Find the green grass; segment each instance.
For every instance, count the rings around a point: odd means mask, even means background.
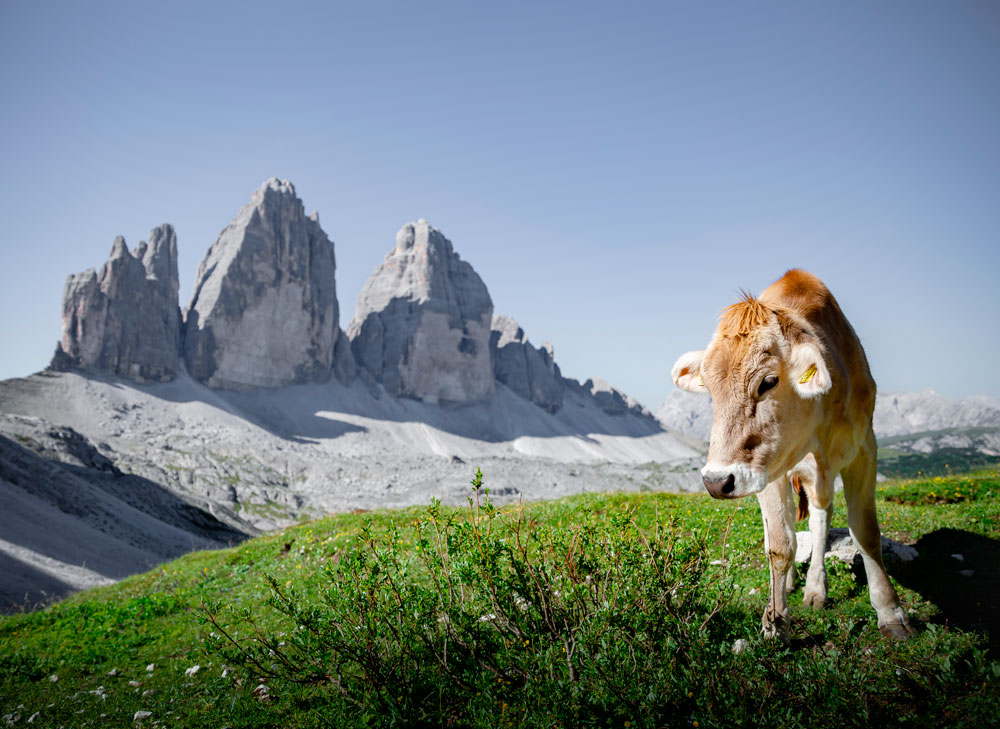
[[[163,726],[204,727],[439,726],[988,726],[1000,723],[1000,663],[995,640],[972,628],[997,626],[996,562],[1000,533],[1000,475],[995,468],[977,473],[880,484],[879,512],[884,534],[922,550],[916,566],[891,570],[904,604],[921,624],[920,634],[907,643],[888,643],[878,634],[861,572],[828,560],[831,605],[826,611],[804,611],[799,590],[793,596],[793,642],[788,648],[757,637],[768,582],[757,501],[717,502],[705,496],[652,493],[585,495],[518,507],[455,509],[428,507],[335,516],[299,525],[222,551],[193,553],[145,574],[80,594],[42,611],[0,618],[0,712],[22,727],[38,711],[40,726]],[[837,499],[834,526],[846,523],[842,497]],[[747,650],[735,655],[730,648],[739,637],[750,640]],[[266,698],[255,688],[266,677]],[[152,714],[134,725],[139,710]]]

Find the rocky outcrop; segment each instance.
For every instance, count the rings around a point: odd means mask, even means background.
[[[263,184],[218,238],[199,267],[193,297],[186,316],[183,346],[184,361],[191,376],[213,388],[275,387],[329,379],[334,363],[334,352],[339,333],[334,250],[315,213],[307,217],[291,182],[272,178]]]
[[[180,326],[176,235],[172,227],[165,224],[151,231],[149,243],[141,242],[132,253],[121,236],[115,238],[110,257],[99,275],[92,269],[68,277],[63,293],[63,336],[53,362],[54,367],[77,366],[111,372],[143,383],[172,380],[177,374]]]
[[[493,305],[487,289],[472,267],[454,252],[451,242],[439,231],[422,219],[406,225],[397,233],[395,246],[369,278],[360,294],[355,316],[348,330],[353,355],[359,370],[383,385],[390,394],[434,403],[441,401],[457,403],[480,400],[493,392],[494,384],[490,353],[490,328]]]
[[[548,412],[555,413],[562,407],[564,386],[560,370],[554,361],[552,344],[546,342],[538,349],[529,342],[522,328],[511,317],[500,315],[493,318],[490,344],[493,361],[493,369],[496,380]]]
[[[655,413],[656,417],[664,426],[705,441],[709,440],[714,413],[712,401],[708,394],[690,392],[679,389],[674,389],[668,394]]]
[[[590,378],[581,384],[575,380],[563,378],[564,384],[593,399],[605,414],[616,416],[633,415],[656,423],[653,414],[634,398],[617,389],[601,378]]]

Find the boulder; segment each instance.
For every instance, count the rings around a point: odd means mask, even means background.
[[[849,564],[861,559],[860,551],[854,542],[847,528],[831,528],[828,534],[825,558],[835,557]],[[918,556],[917,550],[913,547],[892,540],[882,535],[881,540],[882,555],[884,560],[906,563],[911,562]],[[796,546],[795,561],[799,563],[807,562],[811,559],[812,537],[809,531],[798,531],[796,535]]]
[[[93,269],[68,277],[63,294],[63,335],[52,366],[61,369],[72,366],[101,370],[130,378],[141,383],[171,380],[177,375],[179,357],[180,317],[178,306],[178,279],[176,235],[172,226],[165,224],[151,231],[149,245],[142,241],[132,253],[121,236],[115,239],[110,256],[99,274]]]
[[[201,264],[184,325],[183,354],[189,375],[211,387],[233,389],[272,387],[327,380],[333,370],[335,345],[339,334],[339,312],[336,294],[334,246],[319,224],[318,214],[307,216],[291,182],[272,178],[266,181],[222,232]]]
[[[493,392],[494,384],[490,353],[490,328],[493,306],[486,286],[471,266],[455,253],[452,244],[440,231],[422,220],[402,226],[396,237],[396,244],[366,282],[360,294],[355,316],[347,332],[356,365],[393,396],[413,398],[432,403],[443,402],[460,403],[481,400]]]
[[[493,359],[493,369],[496,380],[548,412],[555,413],[563,406],[563,380],[559,368],[555,363],[552,345],[546,341],[540,348],[533,347],[522,329],[511,317],[500,315],[492,319],[490,346]]]

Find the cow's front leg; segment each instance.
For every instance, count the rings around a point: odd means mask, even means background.
[[[764,526],[765,550],[769,566],[769,600],[762,619],[763,634],[767,638],[778,638],[787,644],[790,634],[789,611],[787,593],[789,577],[794,578],[794,547],[795,543],[794,524],[795,504],[790,483],[783,475],[758,494]]]

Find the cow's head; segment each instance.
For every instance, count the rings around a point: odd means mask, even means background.
[[[682,389],[709,394],[713,399],[714,415],[708,457],[702,475],[706,489],[714,498],[734,498],[756,493],[798,461],[814,431],[822,397],[831,387],[831,378],[824,356],[824,346],[811,326],[797,314],[785,309],[772,309],[751,296],[724,310],[717,330],[707,349],[683,354],[673,366],[672,379]]]

